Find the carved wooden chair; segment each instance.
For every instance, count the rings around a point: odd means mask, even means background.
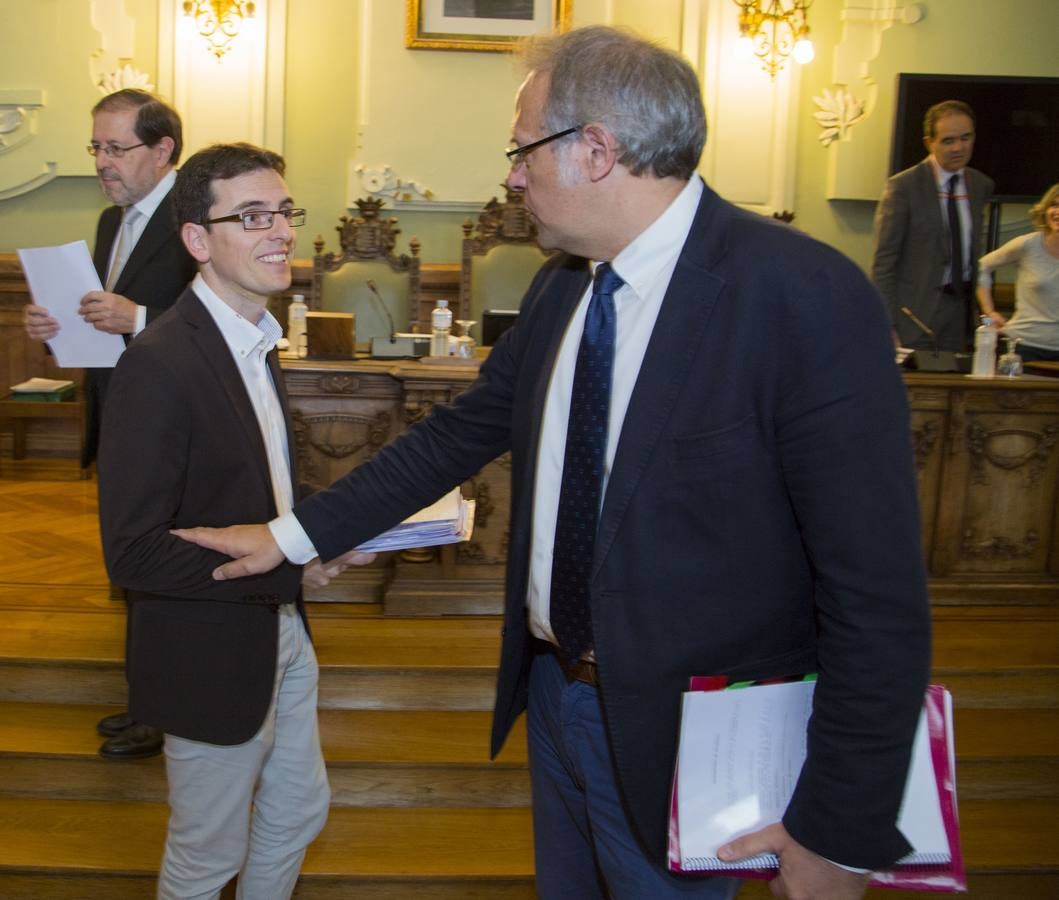
[[[473,320],[480,323],[484,309],[517,310],[528,286],[547,255],[536,243],[537,233],[535,224],[524,204],[524,192],[504,186],[507,195],[503,203],[494,197],[480,211],[476,225],[469,217],[463,225],[460,289],[456,318]]]
[[[358,344],[377,336],[388,336],[392,330],[405,331],[417,324],[420,292],[420,243],[414,236],[409,242],[410,253],[398,255],[395,251],[396,238],[400,233],[396,217],[380,218],[383,201],[375,199],[357,199],[358,216],[341,216],[335,229],[339,236],[340,252],[324,252],[325,241],[320,235],[314,243],[312,282],[308,305],[313,310],[355,313]],[[393,318],[392,329],[386,311]]]

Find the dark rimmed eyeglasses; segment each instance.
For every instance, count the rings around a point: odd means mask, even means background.
[[[275,215],[283,216],[291,227],[296,227],[304,225],[306,220],[306,210],[302,208],[288,208],[277,210],[252,210],[202,221],[198,224],[205,225],[228,222],[241,222],[245,231],[268,230],[273,226]]]
[[[511,148],[505,150],[505,155],[512,166],[516,166],[525,162],[527,155],[534,150],[548,143],[562,138],[579,131],[581,126],[575,126],[550,135],[541,139],[519,147]]]
[[[90,156],[95,157],[102,153],[108,158],[119,159],[123,157],[127,151],[143,147],[148,145],[145,143],[139,143],[123,147],[113,143],[104,145],[93,142],[87,145],[86,149]]]

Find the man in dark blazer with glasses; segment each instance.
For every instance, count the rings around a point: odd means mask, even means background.
[[[176,111],[152,94],[140,90],[126,89],[105,96],[92,110],[93,130],[88,152],[94,157],[100,186],[111,205],[99,216],[93,261],[105,290],[89,292],[81,299],[79,313],[98,330],[123,336],[127,343],[157,315],[170,307],[194,275],[194,263],[180,240],[173,214],[171,193],[182,148],[182,123]],[[121,760],[153,756],[161,752],[162,733],[134,721],[126,711],[104,717],[97,728],[106,739],[99,750],[105,758]],[[86,432],[83,439],[81,465],[85,469],[96,460],[104,403],[112,370],[108,368],[85,369]],[[56,335],[59,325],[44,306],[25,306],[23,317],[27,335],[43,342]]]

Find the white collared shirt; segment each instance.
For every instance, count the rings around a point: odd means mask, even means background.
[[[969,281],[973,263],[971,256],[971,209],[964,167],[954,173],[943,169],[931,154],[930,159],[934,173],[943,222],[948,228],[948,205],[949,183],[954,175],[958,177],[956,203],[960,226],[961,241],[964,272],[957,277],[952,274],[950,264],[945,265],[941,285]]]
[[[143,234],[149,221],[173,186],[176,178],[176,170],[170,169],[150,192],[138,202],[131,205],[140,214],[130,226],[132,240],[131,249],[135,248]],[[137,335],[146,325],[146,306],[137,305],[136,316],[132,334]],[[107,272],[114,263],[114,256],[118,249],[119,241],[115,239],[108,261]]]
[[[694,176],[664,212],[611,261],[612,269],[626,282],[614,295],[616,318],[615,348],[607,441],[600,495],[604,496],[629,402],[663,299],[694,219],[703,190],[703,181]],[[537,637],[556,643],[550,624],[550,587],[554,538],[576,359],[592,290],[590,282],[567,327],[549,383],[537,459],[527,603],[531,632]]]
[[[274,383],[265,358],[282,334],[282,327],[266,309],[258,324],[250,322],[217,296],[199,273],[190,286],[212,317],[230,351],[238,369],[255,414],[266,450],[273,495],[278,515],[288,514],[293,504],[293,496],[286,425]]]
[[[702,195],[703,183],[697,176],[692,178],[663,214],[612,260],[612,268],[626,282],[614,295],[616,314],[616,341],[602,497],[614,458],[617,442],[638,373],[658,312]],[[533,634],[554,641],[549,622],[551,561],[573,377],[577,353],[591,291],[591,282],[569,323],[554,367],[546,400],[537,465],[529,587],[527,597]],[[280,549],[291,563],[306,563],[318,554],[294,514],[274,518],[268,525]]]

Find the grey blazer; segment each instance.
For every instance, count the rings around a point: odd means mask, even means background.
[[[893,176],[888,180],[875,215],[875,235],[871,277],[884,298],[892,322],[903,344],[909,344],[920,335],[918,329],[899,310],[905,304],[928,325],[935,319],[944,270],[949,263],[950,251],[947,225],[942,218],[933,168],[928,157],[916,165]],[[982,216],[985,205],[993,191],[993,180],[969,166],[965,171],[972,218],[970,257],[972,264],[972,282],[977,275],[977,260],[981,253]],[[973,301],[968,308],[968,317],[973,316]]]

